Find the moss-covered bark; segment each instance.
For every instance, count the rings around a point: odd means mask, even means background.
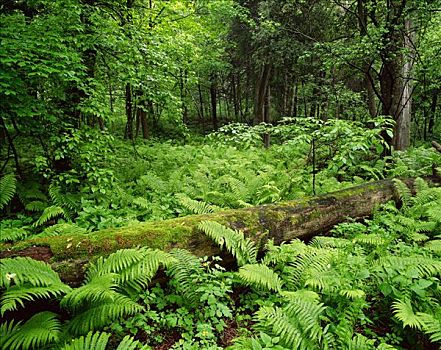
[[[211,214],[190,216],[163,221],[142,223],[123,228],[109,229],[87,234],[41,238],[37,238],[21,242],[14,245],[6,244],[0,245],[0,257],[15,256],[29,256],[52,263],[65,279],[73,281],[81,276],[83,266],[89,261],[103,255],[107,255],[119,249],[140,246],[169,250],[173,248],[184,248],[199,256],[219,254],[219,250],[205,235],[196,229],[200,221],[211,220],[244,231],[246,235],[256,240],[264,238],[272,238],[278,243],[296,238],[307,239],[315,235],[327,232],[336,224],[344,221],[348,218],[359,218],[371,215],[375,207],[394,198],[394,188],[391,180],[382,180],[316,197],[248,208],[231,210]]]

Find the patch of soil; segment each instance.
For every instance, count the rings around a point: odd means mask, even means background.
[[[223,333],[220,338],[218,345],[224,348],[228,347],[228,346],[232,345],[234,339],[239,336],[238,331],[238,325],[236,321],[234,320],[229,320],[226,322],[226,326]]]
[[[33,247],[29,247],[19,251],[4,251],[0,252],[0,258],[18,257],[19,256],[30,257],[36,260],[47,262],[53,257],[53,254],[50,248],[51,247],[39,246],[35,246]]]
[[[164,341],[160,344],[152,348],[155,350],[167,350],[171,348],[175,343],[181,339],[181,334],[175,331],[169,333],[164,336]]]

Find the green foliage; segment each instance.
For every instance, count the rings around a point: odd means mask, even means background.
[[[238,277],[243,280],[245,284],[249,285],[253,285],[257,287],[278,292],[282,290],[282,282],[276,273],[265,265],[261,264],[248,264],[241,267],[238,272]]]
[[[16,191],[16,179],[14,175],[11,174],[3,176],[0,180],[0,210],[7,205],[14,195]]]
[[[247,264],[252,264],[256,262],[257,252],[257,248],[254,242],[248,238],[245,238],[243,232],[230,229],[223,226],[215,222],[203,221],[198,225],[198,229],[202,230],[207,235],[215,241],[221,248],[225,247],[236,259],[239,266]]]
[[[14,325],[12,323],[8,324],[2,324],[2,335],[0,343],[4,349],[9,349],[13,350],[18,349],[29,349],[44,348],[51,344],[55,344],[61,337],[61,324],[57,317],[57,315],[51,312],[46,311],[35,314],[23,324],[19,323]]]

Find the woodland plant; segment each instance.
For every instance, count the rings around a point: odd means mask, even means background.
[[[11,349],[56,348],[75,349],[105,348],[109,341],[109,331],[113,332],[112,349],[139,349],[143,338],[143,348],[165,341],[164,334],[180,333],[172,349],[220,349],[220,338],[234,318],[241,335],[230,349],[382,349],[423,348],[441,342],[440,293],[441,257],[441,188],[430,188],[422,179],[416,179],[417,194],[413,197],[404,183],[396,179],[396,187],[401,199],[401,208],[388,204],[363,223],[347,223],[338,225],[328,237],[315,237],[309,244],[296,240],[276,246],[272,241],[266,242],[263,256],[257,254],[259,246],[239,232],[210,221],[202,222],[198,228],[233,255],[238,265],[237,271],[227,272],[219,264],[220,258],[197,258],[185,250],[175,249],[168,253],[144,248],[120,250],[106,258],[100,258],[89,266],[84,284],[76,289],[64,284],[47,264],[27,258],[8,258],[1,261],[0,287],[3,291],[0,301],[0,314],[10,320],[1,324],[1,347]],[[14,321],[12,312],[45,300],[58,300],[63,316],[50,311],[40,311],[24,321]],[[167,286],[150,288],[150,283],[159,268],[164,268],[169,278]],[[239,289],[242,296],[238,299],[233,296]]]

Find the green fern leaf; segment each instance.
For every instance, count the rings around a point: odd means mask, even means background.
[[[61,207],[57,206],[52,206],[45,208],[42,214],[38,220],[32,226],[37,227],[44,224],[50,220],[61,216],[66,217],[65,211]]]
[[[243,232],[230,229],[216,222],[210,221],[203,221],[197,227],[217,243],[221,248],[225,247],[236,259],[239,266],[246,264],[252,264],[256,262],[257,253],[257,249],[253,241],[248,238],[245,238]]]
[[[172,256],[176,259],[176,263],[174,263],[167,269],[167,273],[171,275],[177,282],[177,287],[178,293],[181,293],[188,303],[196,306],[200,300],[200,296],[197,290],[199,286],[194,283],[195,276],[199,276],[203,274],[203,270],[200,263],[199,259],[188,251],[181,249],[173,249],[171,252]]]
[[[441,344],[441,317],[436,318],[434,315],[432,315],[425,313],[417,313],[417,315],[422,324],[422,328],[424,332],[430,336],[430,340],[433,342],[440,342]]]
[[[140,343],[138,340],[134,340],[131,336],[128,335],[123,338],[123,339],[116,349],[117,350],[134,350],[139,348],[141,350],[146,350],[151,349],[150,347],[146,345],[142,347],[140,347]]]
[[[276,273],[267,266],[262,264],[249,264],[241,267],[237,274],[240,279],[247,285],[253,285],[257,287],[262,288],[267,290],[279,292],[282,288],[282,281]]]
[[[67,326],[68,330],[74,334],[82,334],[99,329],[122,317],[132,315],[143,310],[143,307],[138,304],[127,297],[117,293],[114,293],[112,300],[105,301],[93,304],[82,312],[71,319]]]
[[[26,210],[35,212],[40,211],[44,211],[44,209],[48,206],[46,202],[40,201],[33,201],[31,202],[26,204],[25,208]]]
[[[356,334],[347,345],[347,349],[350,350],[375,350],[375,346],[374,345],[375,341],[367,338],[364,335],[360,334]]]
[[[39,299],[49,299],[58,297],[68,292],[72,289],[70,287],[62,283],[61,283],[44,286],[39,286],[35,287],[26,285],[14,286],[7,289],[3,294],[0,300],[0,314],[3,316],[5,312],[13,310],[17,310],[18,304],[23,307],[25,306],[24,301],[33,301]]]
[[[105,350],[109,339],[110,338],[110,334],[103,332],[89,332],[86,336],[82,336],[78,338],[72,340],[69,344],[65,344],[60,350]]]
[[[59,340],[61,333],[61,324],[57,317],[57,315],[51,312],[46,311],[33,315],[27,322],[22,325],[18,325],[10,335],[3,341],[3,348],[11,350],[22,349],[42,349],[50,344],[54,344]]]
[[[426,248],[432,251],[437,253],[441,253],[441,239],[437,239],[439,240],[433,240],[428,242],[424,245],[425,247]]]
[[[1,233],[0,238],[0,242],[14,242],[25,238],[30,234],[23,228],[1,228],[0,226]]]
[[[412,199],[412,195],[411,191],[405,183],[398,179],[393,179],[395,189],[399,197],[403,204],[403,206],[407,207],[411,205]]]
[[[215,212],[222,210],[222,209],[218,207],[201,201],[197,201],[190,198],[184,194],[179,193],[175,195],[176,197],[179,201],[182,206],[195,214],[207,214]]]
[[[16,191],[16,184],[17,182],[15,177],[13,174],[10,174],[6,175],[0,179],[0,210],[8,204],[9,202],[13,197]]]
[[[33,286],[44,286],[57,285],[62,283],[58,274],[52,270],[50,266],[43,262],[32,259],[28,257],[18,257],[14,258],[8,258],[0,260],[0,288],[8,288],[13,281],[17,285],[21,285],[25,283],[29,283]]]
[[[109,274],[95,276],[88,280],[86,284],[78,288],[71,290],[62,300],[60,304],[61,306],[70,310],[75,311],[86,304],[98,304],[105,301],[113,301],[119,294],[115,290],[117,286],[115,282],[116,274]]]
[[[414,312],[412,306],[409,300],[405,299],[406,300],[400,300],[396,301],[392,304],[392,308],[394,312],[395,317],[402,322],[404,327],[408,326],[412,328],[417,328],[415,329],[421,330],[423,326],[422,320]]]
[[[168,267],[177,262],[175,258],[170,254],[159,250],[155,250],[144,248],[139,249],[125,249],[117,251],[106,258],[99,258],[89,269],[87,275],[88,280],[94,277],[102,274],[113,273],[118,274],[115,280],[118,285],[123,285],[129,283],[133,286],[138,288],[145,288],[156,273],[160,266]]]

